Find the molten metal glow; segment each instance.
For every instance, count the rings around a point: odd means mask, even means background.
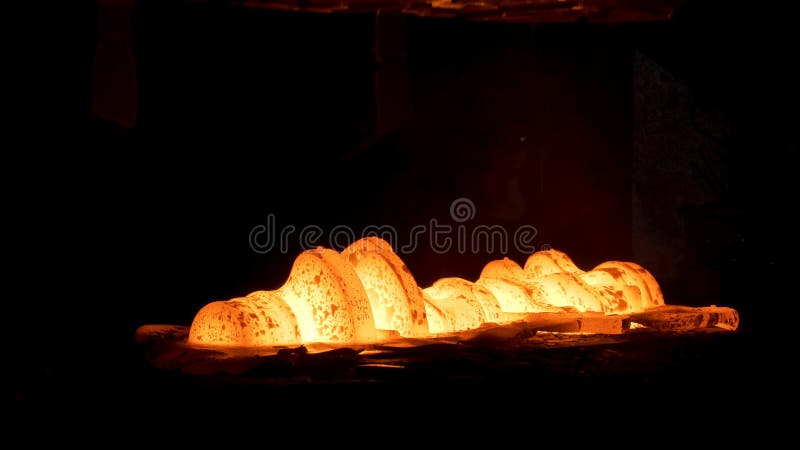
[[[488,262],[475,283],[461,278],[442,278],[424,290],[420,289],[410,271],[387,242],[372,236],[354,243],[340,254],[333,250],[320,248],[298,255],[286,284],[274,291],[259,291],[242,298],[208,304],[197,313],[190,331],[189,342],[194,344],[240,346],[294,345],[305,342],[367,342],[378,340],[378,330],[396,330],[401,336],[416,337],[474,329],[487,322],[504,323],[515,320],[518,313],[559,312],[592,312],[610,314],[636,313],[665,303],[657,282],[649,272],[635,263],[612,261],[601,264],[585,273],[565,254],[556,250],[541,251],[531,255],[523,267],[508,258]]]
[[[358,277],[353,269],[340,254],[332,250],[320,248],[303,252],[295,261],[289,278],[281,288],[275,291],[258,291],[246,297],[225,302],[214,302],[201,309],[192,324],[189,337],[189,343],[240,346],[292,344],[300,342],[363,342],[376,340],[376,331],[369,301]]]
[[[553,306],[566,307],[571,307],[576,309],[581,312],[589,311],[598,312],[605,312],[607,308],[603,297],[593,288],[572,273],[568,272],[562,272],[558,273],[551,273],[541,277],[531,283],[539,286],[544,295],[544,299]]]
[[[222,302],[214,302],[207,305],[198,312],[190,331],[189,341],[196,343],[211,343],[220,345],[262,346],[267,345],[296,344],[302,341],[295,315],[281,297],[272,292],[258,291],[245,297]]]
[[[486,322],[495,323],[501,323],[506,322],[503,311],[496,297],[488,290],[476,284],[464,279],[455,277],[438,279],[431,287],[427,288],[423,291],[429,298],[462,298],[465,302],[479,305],[483,313],[483,317]]]
[[[385,240],[375,237],[369,237],[357,241],[344,250],[342,254],[355,270],[359,277],[371,305],[376,328],[386,330],[396,330],[403,336],[424,336],[429,334],[428,323],[422,293],[410,271]]]
[[[537,299],[542,298],[543,294],[538,287],[524,281],[514,279],[485,277],[478,280],[476,284],[492,293],[499,303],[503,312],[512,312],[516,313],[525,312],[540,312],[553,311],[554,309],[545,304],[540,304]]]
[[[489,291],[498,301],[503,311],[513,313],[542,312],[551,312],[559,310],[553,302],[548,302],[540,285],[536,284],[518,264],[508,258],[489,262],[482,271],[476,285]]]
[[[645,269],[636,263],[628,262],[611,261],[599,264],[594,270],[606,271],[612,274],[616,278],[620,278],[625,285],[638,288],[641,300],[641,310],[663,305],[665,304],[662,292],[654,277]]]
[[[472,291],[472,283],[458,278],[445,278],[437,281],[434,285],[423,290],[427,317],[436,317],[429,322],[430,333],[443,333],[477,328],[487,321],[483,306]]]
[[[605,313],[623,313],[634,312],[641,309],[641,301],[638,287],[626,285],[620,277],[615,277],[611,272],[602,270],[593,270],[579,275],[580,279],[593,288],[597,293],[603,297],[605,306]]]
[[[532,278],[536,278],[555,273],[565,272],[578,274],[582,272],[566,254],[560,251],[552,250],[541,251],[533,253],[527,260],[524,267],[525,273]]]
[[[339,342],[375,340],[376,331],[371,307],[363,287],[354,269],[337,251],[319,248],[304,252],[296,259],[287,282],[277,292],[296,314],[303,341]]]

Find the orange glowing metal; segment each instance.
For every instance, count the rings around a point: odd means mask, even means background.
[[[283,286],[273,291],[259,291],[242,298],[208,304],[197,313],[190,330],[189,342],[194,344],[236,346],[259,346],[290,345],[308,342],[368,342],[378,340],[379,330],[393,330],[405,337],[417,337],[474,329],[485,323],[503,323],[515,320],[515,313],[546,312],[588,312],[610,314],[626,314],[664,305],[663,295],[654,277],[639,265],[628,262],[605,262],[587,273],[578,268],[567,255],[556,250],[540,251],[531,255],[523,267],[508,258],[488,262],[475,283],[459,278],[442,278],[424,290],[420,289],[407,267],[387,242],[371,236],[355,242],[341,253],[323,248],[302,252],[295,261],[290,276]]]
[[[396,330],[403,336],[411,337],[429,335],[429,329],[422,292],[407,267],[386,241],[376,237],[369,237],[357,241],[344,250],[342,254],[357,273],[371,305],[376,328],[387,330]]]
[[[442,333],[474,329],[487,322],[483,307],[472,291],[471,283],[457,278],[447,278],[438,280],[433,286],[424,289],[426,313],[430,319],[429,326],[431,333]]]

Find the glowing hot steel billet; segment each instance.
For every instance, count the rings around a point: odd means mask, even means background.
[[[634,314],[664,305],[664,298],[654,276],[636,263],[615,261],[603,263],[587,273],[579,269],[567,255],[556,250],[539,251],[531,255],[523,267],[508,258],[489,262],[476,282],[454,277],[440,279],[427,289],[420,289],[407,267],[387,242],[373,236],[355,242],[341,253],[323,248],[302,252],[295,261],[290,276],[283,286],[273,291],[257,291],[245,297],[208,304],[198,312],[189,331],[190,344],[251,347],[286,345],[315,342],[360,343],[375,342],[384,334],[378,330],[391,330],[404,337],[420,337],[475,329],[486,323],[508,323],[519,319],[521,313],[580,313],[605,315]]]

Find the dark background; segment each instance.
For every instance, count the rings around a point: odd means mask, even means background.
[[[797,296],[785,288],[794,237],[793,163],[797,150],[797,50],[794,12],[719,1],[688,1],[671,22],[639,24],[504,24],[364,14],[315,15],[230,8],[221,3],[141,2],[82,2],[39,16],[23,40],[22,65],[31,70],[11,93],[22,100],[15,112],[25,139],[9,143],[16,158],[8,163],[9,245],[15,260],[13,313],[15,397],[28,405],[76,396],[95,399],[135,396],[152,387],[141,384],[142,362],[132,338],[136,327],[149,323],[189,324],[195,312],[207,302],[280,286],[300,248],[295,238],[288,254],[257,254],[248,246],[248,232],[274,212],[278,225],[352,226],[393,225],[403,232],[434,217],[448,224],[450,202],[464,196],[476,204],[476,218],[466,224],[533,225],[538,231],[534,244],[563,249],[585,270],[604,260],[635,260],[651,270],[663,287],[667,303],[734,306],[742,313],[742,329],[734,351],[737,371],[767,365],[775,303],[790,308]],[[403,257],[422,287],[447,274],[475,279],[484,264],[502,254],[441,255],[423,248]],[[739,373],[728,385],[742,386],[746,377]],[[525,255],[513,252],[508,255],[523,264]]]

